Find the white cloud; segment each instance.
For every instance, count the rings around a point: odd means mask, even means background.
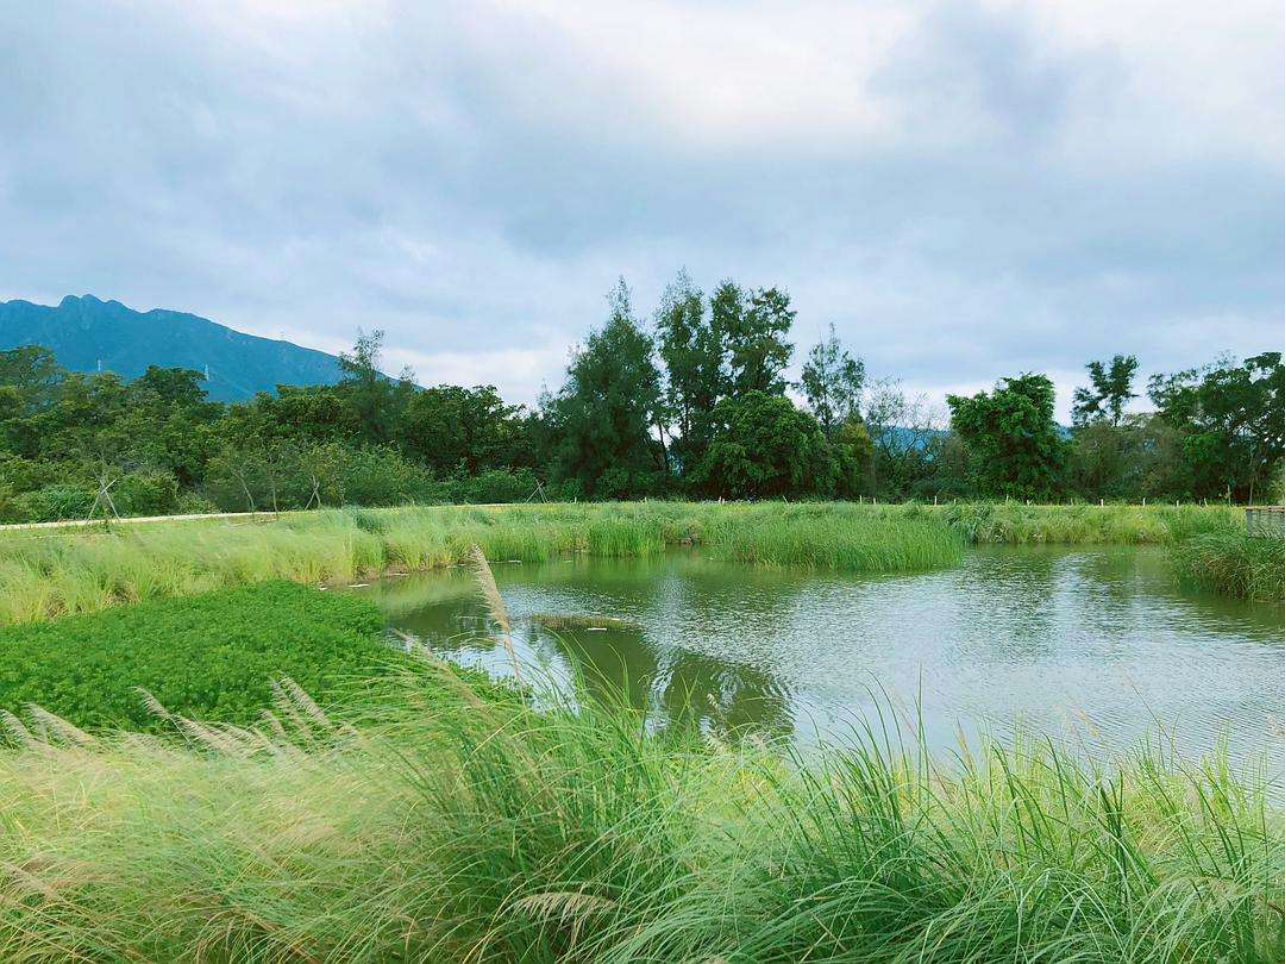
[[[1224,349],[1245,353],[1282,345],[1282,9],[1270,3],[1038,2],[538,2],[199,2],[74,0],[52,6],[11,4],[0,16],[0,286],[10,295],[48,301],[86,290],[136,306],[184,308],[243,329],[333,350],[350,343],[358,328],[386,330],[390,368],[409,360],[425,380],[490,381],[521,402],[560,378],[567,347],[603,317],[603,292],[624,273],[645,312],[681,264],[708,288],[724,277],[789,287],[799,308],[799,356],[829,321],[878,370],[937,394],[1025,370],[1047,370],[1070,385],[1087,358],[1134,351],[1148,370],[1196,365]]]

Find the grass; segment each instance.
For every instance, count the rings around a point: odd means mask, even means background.
[[[116,734],[69,740],[55,728],[0,757],[0,958],[5,960],[412,961],[960,961],[1035,960],[1100,962],[1281,961],[1283,844],[1281,813],[1217,759],[1191,769],[1146,751],[1110,770],[1097,769],[1053,746],[1007,749],[994,744],[942,764],[926,758],[912,735],[904,750],[878,726],[804,759],[749,740],[735,746],[667,737],[624,708],[593,703],[492,701],[439,663],[426,662],[382,683],[381,698],[357,709],[355,730],[301,707],[289,729],[193,727],[174,739]]]
[[[270,582],[251,587],[217,591],[187,600],[158,600],[55,621],[0,629],[0,710],[18,714],[33,703],[81,727],[123,726],[140,731],[172,728],[156,711],[158,704],[170,713],[243,725],[259,722],[261,710],[273,700],[273,681],[286,676],[323,701],[333,700],[346,686],[371,676],[399,655],[384,642],[383,617],[375,606],[364,600],[284,582]]]
[[[379,510],[349,509],[294,514],[256,524],[209,521],[163,523],[98,530],[18,531],[0,534],[0,626],[98,610],[120,603],[188,595],[275,579],[314,583],[342,583],[388,571],[422,570],[465,562],[470,547],[478,544],[492,561],[544,562],[570,554],[646,558],[676,546],[697,545],[708,557],[765,566],[811,567],[856,572],[906,572],[958,564],[968,543],[1176,544],[1202,534],[1236,531],[1239,511],[1225,507],[1027,506],[1020,504],[962,504],[939,507],[808,504],[624,503],[620,504],[513,506],[497,508],[419,507]]]
[[[1202,534],[1180,543],[1172,550],[1171,561],[1181,581],[1199,588],[1258,601],[1283,601],[1284,583],[1283,541],[1269,538],[1251,538],[1243,532],[1230,531]]]
[[[1234,530],[1244,525],[1241,507],[1156,505],[1148,507],[1128,505],[1027,505],[1017,502],[1004,503],[959,503],[942,508],[942,519],[971,543],[1018,545],[1045,544],[1072,545],[1106,544],[1117,545],[1170,545],[1203,533]]]

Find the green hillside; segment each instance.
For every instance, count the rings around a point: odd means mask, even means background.
[[[137,312],[120,303],[89,296],[67,296],[55,308],[20,300],[0,302],[0,350],[37,343],[52,350],[61,366],[79,371],[109,370],[129,379],[142,374],[149,365],[191,368],[210,372],[205,386],[212,400],[233,401],[249,398],[259,391],[273,391],[278,384],[332,384],[341,377],[337,357],[290,343],[241,333],[196,315],[167,310]]]

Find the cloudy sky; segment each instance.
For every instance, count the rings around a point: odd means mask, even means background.
[[[1037,369],[1056,378],[1063,412],[1086,359],[1133,351],[1148,372],[1283,346],[1283,14],[1281,0],[1049,0],[1045,2],[736,2],[379,2],[375,0],[0,0],[0,296],[54,303],[67,293],[92,293],[137,307],[186,309],[243,330],[336,351],[360,328],[387,330],[387,368],[414,367],[421,382],[492,382],[517,401],[559,383],[570,345],[604,317],[604,292],[624,274],[644,315],[680,266],[708,291],[722,278],[788,288],[799,311],[794,335],[805,348],[830,322],[875,375],[895,375],[933,396],[988,386],[999,376]]]

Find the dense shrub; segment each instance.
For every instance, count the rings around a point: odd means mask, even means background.
[[[223,590],[185,599],[156,600],[58,620],[0,630],[0,707],[15,713],[34,703],[81,726],[118,725],[147,730],[163,729],[167,724],[145,708],[136,687],[148,689],[171,713],[240,724],[255,722],[272,698],[271,681],[288,675],[316,699],[325,700],[352,678],[370,676],[396,656],[382,637],[382,617],[373,605],[357,598],[283,582],[268,582],[251,587]]]
[[[42,522],[86,517],[94,503],[95,491],[91,486],[69,483],[54,483],[13,498],[14,516],[24,521]]]

